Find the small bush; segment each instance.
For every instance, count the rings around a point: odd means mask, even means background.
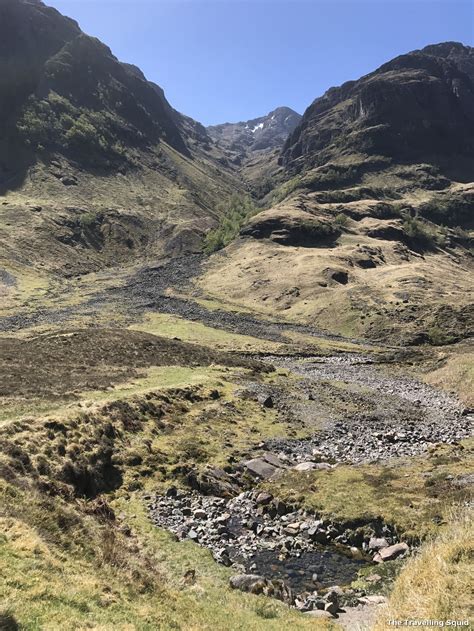
[[[242,227],[250,217],[258,211],[249,196],[234,195],[225,206],[221,207],[222,216],[218,227],[207,234],[204,241],[203,251],[208,255],[223,248],[231,242],[238,234]]]
[[[438,326],[432,326],[428,331],[428,339],[430,344],[434,346],[439,346],[448,345],[453,343],[457,341],[457,338],[453,335],[445,331]]]
[[[435,198],[421,204],[419,210],[421,215],[437,223],[442,223],[450,227],[467,225],[472,219],[472,209],[474,200],[472,195],[454,195]]]
[[[278,618],[278,612],[275,607],[270,604],[266,603],[260,604],[260,603],[255,607],[255,611],[258,616],[263,619],[273,619]]]
[[[334,221],[337,225],[342,227],[346,226],[348,222],[348,218],[347,215],[343,213],[339,213],[335,218]]]
[[[420,246],[431,248],[435,246],[435,232],[427,226],[423,221],[416,217],[407,217],[403,222],[403,229],[407,237]]]
[[[90,227],[95,224],[98,220],[100,215],[96,212],[92,211],[80,215],[79,222],[82,228],[86,228]]]

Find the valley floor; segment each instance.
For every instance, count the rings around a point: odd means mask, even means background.
[[[465,618],[470,615],[466,576],[469,548],[466,536],[474,473],[469,383],[473,383],[468,342],[441,348],[400,349],[331,334],[308,325],[272,318],[211,299],[192,280],[201,273],[199,256],[182,264],[178,261],[116,273],[111,270],[46,289],[32,303],[27,289],[15,292],[0,316],[0,393],[1,591],[1,629],[220,629],[387,628],[388,618]],[[228,587],[230,577],[247,571],[265,576],[262,583],[248,587],[259,595]],[[437,579],[436,599],[421,598],[429,572]],[[394,559],[374,564],[373,557],[401,543]],[[294,590],[288,595],[281,579]]]

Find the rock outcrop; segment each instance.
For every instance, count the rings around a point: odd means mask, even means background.
[[[357,175],[357,170],[377,170],[386,162],[424,162],[448,166],[462,176],[467,173],[466,168],[474,159],[474,49],[458,43],[449,42],[432,46],[397,57],[364,77],[330,89],[307,109],[300,123],[285,144],[280,161],[290,173],[305,171],[311,168],[335,162],[344,155],[347,166],[349,155],[354,154],[352,178]]]

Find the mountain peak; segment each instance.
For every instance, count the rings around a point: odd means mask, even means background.
[[[241,153],[281,148],[289,134],[295,129],[302,116],[287,106],[280,106],[263,116],[235,123],[226,123],[208,127],[207,131],[217,144],[226,149],[234,152]]]

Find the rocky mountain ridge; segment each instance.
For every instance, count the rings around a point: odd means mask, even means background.
[[[352,156],[351,163],[362,171],[381,169],[387,164],[421,162],[436,165],[448,172],[454,178],[469,179],[474,159],[474,75],[473,71],[474,49],[455,42],[437,44],[397,57],[359,80],[347,82],[339,87],[330,89],[310,105],[298,126],[285,143],[279,162],[291,173],[303,172],[328,163],[349,164],[348,156]]]
[[[301,119],[301,115],[287,107],[279,107],[264,116],[238,123],[226,123],[207,127],[207,131],[219,147],[223,148],[235,155],[231,160],[238,165],[247,154],[254,152],[281,148],[289,135],[295,128]]]
[[[10,268],[13,262],[27,270],[42,268],[68,274],[81,273],[154,254],[161,256],[198,248],[203,235],[216,221],[219,202],[244,189],[241,180],[221,163],[222,153],[215,149],[204,127],[171,107],[161,87],[149,81],[137,67],[119,61],[106,45],[82,32],[77,23],[40,1],[4,0],[0,5],[0,112],[5,129],[0,139],[0,190],[5,196],[2,211],[5,221],[0,236],[2,265]]]

